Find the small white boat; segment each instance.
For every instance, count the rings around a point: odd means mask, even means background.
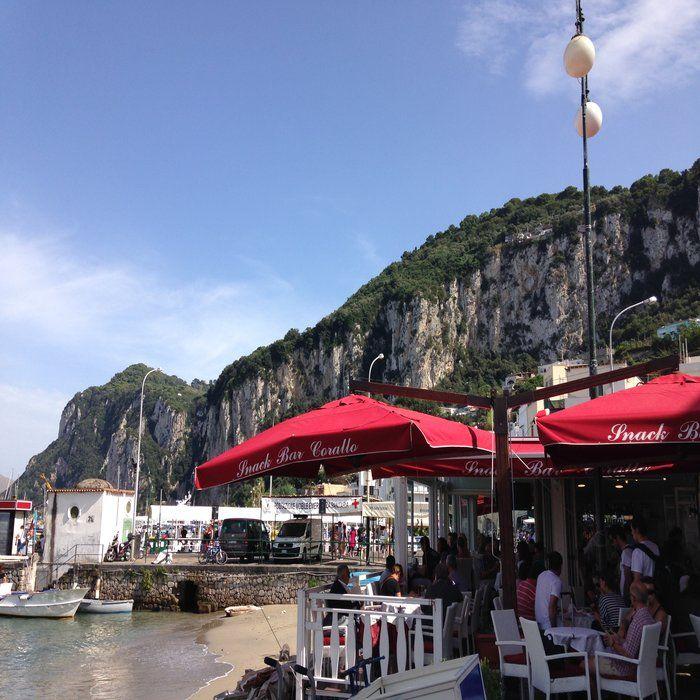
[[[22,617],[67,618],[74,616],[81,601],[89,590],[85,588],[64,589],[54,589],[38,592],[28,592],[16,591],[0,597],[0,615]]]
[[[98,599],[86,599],[81,600],[78,610],[79,613],[100,614],[123,613],[131,613],[134,603],[133,599],[118,600]]]

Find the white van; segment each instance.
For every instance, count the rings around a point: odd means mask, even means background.
[[[322,519],[302,516],[283,523],[272,545],[272,561],[291,560],[299,560],[307,563],[312,557],[320,561],[323,549],[323,536]]]

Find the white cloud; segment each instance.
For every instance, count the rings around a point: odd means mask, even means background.
[[[55,387],[67,387],[71,395],[89,385],[82,375],[81,365],[89,364],[91,374],[104,371],[103,381],[130,364],[141,361],[189,380],[216,378],[224,366],[243,354],[284,334],[292,326],[306,327],[328,310],[300,298],[289,282],[257,260],[236,259],[235,280],[223,282],[174,282],[141,268],[97,260],[73,246],[69,238],[39,237],[0,232],[0,379],[0,473],[20,472],[30,457],[45,448],[56,437],[61,410],[70,397]]]
[[[647,98],[670,87],[686,83],[694,78],[700,70],[700,43],[696,40],[700,29],[700,2],[696,0],[587,0],[584,5],[585,31],[593,40],[597,51],[596,63],[590,77],[592,96],[609,104]],[[512,0],[471,0],[465,7],[465,16],[459,27],[458,46],[465,54],[486,65],[496,75],[509,71],[520,73],[525,85],[535,94],[544,95],[563,90],[571,91],[571,79],[564,72],[562,61],[563,50],[574,31],[574,3],[567,0],[539,0],[535,2],[516,2]]]
[[[299,303],[291,284],[257,262],[249,260],[238,261],[236,279],[225,283],[192,282],[178,285],[139,268],[97,261],[72,249],[68,239],[22,237],[0,232],[0,334],[14,341],[3,349],[3,364],[12,365],[12,355],[22,353],[24,347],[45,347],[48,362],[53,349],[67,350],[116,367],[139,361],[157,364],[185,378],[212,378],[217,376],[225,364],[260,344],[269,342],[293,325],[304,326],[321,316],[321,310]]]
[[[0,473],[9,477],[13,472],[16,479],[28,462],[29,458],[44,448],[57,437],[60,414],[69,397],[59,392],[0,383],[0,456]]]
[[[355,241],[360,252],[366,261],[375,268],[380,268],[384,264],[377,250],[375,243],[370,238],[363,234],[355,234]]]

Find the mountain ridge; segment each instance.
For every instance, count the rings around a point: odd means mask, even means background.
[[[212,383],[191,386],[175,377],[148,380],[142,473],[144,499],[153,498],[160,488],[172,495],[189,491],[193,467],[272,423],[345,393],[350,375],[363,376],[372,358],[384,351],[387,360],[374,369],[384,380],[475,391],[488,390],[513,371],[536,371],[538,362],[583,351],[585,343],[585,272],[580,236],[581,192],[571,186],[560,193],[511,200],[497,209],[463,218],[460,224],[428,237],[424,244],[406,253],[353,293],[340,307],[306,330],[290,329],[284,337],[231,362]],[[616,330],[617,357],[640,358],[668,351],[650,332],[655,319],[672,318],[677,314],[700,315],[696,280],[700,279],[699,161],[682,173],[666,170],[640,178],[628,188],[592,188],[599,334],[623,303],[657,294],[662,301],[652,314],[647,308],[624,320]],[[138,394],[145,365],[132,365],[104,385],[79,392],[64,409],[58,440],[30,461],[18,487],[36,494],[42,469],[61,485],[85,476],[113,477],[119,472],[133,476]],[[242,503],[254,497],[260,487],[254,483],[233,488],[235,502]],[[221,492],[213,491],[197,497],[212,500],[221,499]]]

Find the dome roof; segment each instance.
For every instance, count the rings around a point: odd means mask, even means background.
[[[97,478],[88,478],[81,481],[77,484],[76,488],[81,489],[96,489],[113,490],[113,487],[111,483],[103,479]]]

